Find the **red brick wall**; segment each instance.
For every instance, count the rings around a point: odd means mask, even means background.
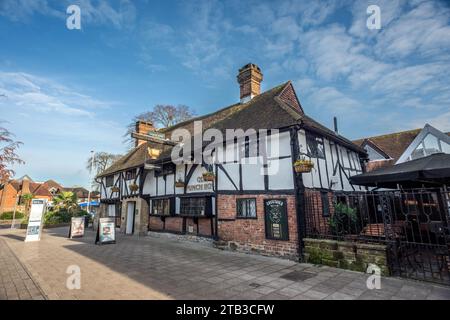
[[[278,256],[293,258],[298,257],[298,247],[297,224],[295,205],[295,196],[291,195],[218,195],[218,219],[219,217],[218,227],[219,239],[223,241],[227,241],[231,247],[235,247],[239,250],[255,252],[267,255]],[[264,203],[264,199],[286,199],[287,203],[287,208],[289,235],[289,241],[275,240],[268,240],[265,236]],[[257,219],[236,219],[236,198],[256,198],[257,202]]]
[[[292,87],[292,84],[284,89],[280,96],[280,99],[285,102],[289,105],[298,110],[302,110],[301,107],[298,102],[295,92]]]
[[[151,230],[158,231],[162,231],[163,229],[163,222],[160,217],[156,216],[149,216],[149,229]]]
[[[329,217],[323,217],[323,207],[321,195],[321,192],[317,190],[305,189],[305,211],[306,229],[307,235],[313,235],[319,233],[325,235],[330,233],[329,228]],[[328,196],[330,216],[334,213],[333,198],[333,193],[328,191]]]
[[[178,217],[166,217],[165,224],[165,230],[171,231],[174,232],[182,232],[182,218]]]
[[[17,192],[16,191],[10,184],[6,184],[4,188],[0,192],[0,213],[4,212],[13,211],[16,201],[16,196]],[[23,212],[23,207],[19,208],[16,209],[20,211],[21,208]]]

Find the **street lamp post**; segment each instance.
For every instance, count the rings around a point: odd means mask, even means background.
[[[92,184],[92,172],[94,167],[95,159],[95,152],[93,151],[91,151],[91,165],[89,175],[89,182],[88,197],[88,201],[87,205],[88,213],[90,214],[91,211],[90,210],[91,194]]]

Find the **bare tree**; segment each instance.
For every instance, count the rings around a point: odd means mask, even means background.
[[[22,142],[16,141],[13,140],[14,135],[5,128],[0,127],[0,181],[6,181],[16,173],[9,167],[15,164],[23,164],[25,161],[21,160],[16,151],[22,144]]]
[[[90,172],[94,172],[95,176],[99,174],[105,170],[121,157],[121,155],[113,154],[105,152],[98,152],[92,156],[88,158],[86,165],[86,169]]]
[[[170,105],[156,105],[152,111],[148,111],[140,114],[134,117],[131,123],[127,126],[127,130],[123,137],[124,137],[124,143],[128,144],[130,147],[134,147],[134,139],[131,138],[131,133],[135,131],[135,125],[138,120],[148,121],[153,123],[156,128],[166,128],[174,125],[183,121],[191,119],[195,114],[193,110],[189,107],[185,105],[180,105],[176,106]]]

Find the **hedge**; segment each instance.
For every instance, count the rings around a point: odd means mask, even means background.
[[[14,212],[10,211],[9,212],[5,212],[0,215],[0,220],[12,220],[14,216]],[[15,215],[15,219],[22,219],[24,216],[25,215],[21,212],[16,212]]]

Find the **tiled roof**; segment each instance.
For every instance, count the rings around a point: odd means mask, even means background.
[[[202,129],[215,128],[225,133],[225,129],[241,129],[246,130],[252,128],[256,130],[261,129],[279,129],[302,123],[307,129],[318,131],[329,137],[330,139],[338,141],[349,148],[361,153],[365,153],[365,151],[347,139],[335,133],[304,114],[300,104],[295,103],[295,92],[290,81],[289,81],[260,94],[256,96],[248,102],[235,104],[217,111],[213,113],[191,119],[165,129],[160,130],[161,133],[165,133],[167,139],[171,137],[170,136],[175,129],[187,129],[192,135],[194,127],[194,121],[202,121]],[[128,154],[121,158],[99,175],[99,177],[108,175],[131,168],[141,166],[149,159],[147,148],[149,144],[145,143],[140,146],[131,150]],[[170,156],[172,147],[166,145],[165,148],[156,161],[167,160]],[[286,99],[286,90],[292,90],[293,95]]]
[[[421,131],[423,129],[415,129],[411,130],[388,134],[360,139],[353,141],[356,145],[362,146],[365,141],[368,140],[374,144],[386,154],[392,158],[395,163],[398,159],[404,152],[406,149]]]

